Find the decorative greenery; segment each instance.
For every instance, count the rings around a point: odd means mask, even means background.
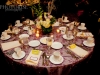
[[[50,28],[45,28],[45,27],[41,25],[42,29],[42,33],[45,35],[46,34],[48,34],[52,32],[52,26],[48,27]]]
[[[56,18],[54,17],[53,16],[50,20],[50,24],[54,24],[55,21],[56,23]]]
[[[37,5],[35,4],[31,6],[31,9],[35,10],[34,11],[34,15],[35,13],[37,17],[38,17],[43,14],[43,10],[39,2]]]

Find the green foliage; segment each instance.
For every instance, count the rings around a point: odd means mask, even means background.
[[[42,33],[45,34],[50,34],[48,33],[52,32],[52,26],[51,26],[48,28],[46,28],[42,25],[41,24],[42,29]]]
[[[56,23],[56,18],[54,17],[53,16],[50,20],[50,24],[54,24],[55,21]]]
[[[31,6],[31,9],[35,10],[34,11],[34,15],[35,13],[37,17],[38,17],[43,14],[43,10],[39,2],[37,5],[35,4]]]

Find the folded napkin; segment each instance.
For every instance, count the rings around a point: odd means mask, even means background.
[[[78,31],[77,36],[82,37],[93,37],[93,34],[89,32],[79,32]]]
[[[40,57],[42,53],[42,51],[38,50],[31,50],[31,51],[25,61],[27,64],[31,65],[35,65],[36,66],[38,64]]]
[[[17,47],[21,45],[19,42],[20,41],[10,41],[12,42],[1,43],[2,50],[4,51],[12,48]]]
[[[72,44],[67,47],[67,48],[73,52],[77,55],[81,57],[83,57],[87,55],[89,53],[87,51],[78,46],[74,44]]]

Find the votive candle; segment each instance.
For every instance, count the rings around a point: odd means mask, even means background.
[[[61,32],[59,31],[61,30],[57,29],[57,33]]]
[[[36,37],[39,37],[39,35],[40,34],[36,33]]]

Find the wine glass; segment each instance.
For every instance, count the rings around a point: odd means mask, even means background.
[[[46,43],[48,47],[48,54],[52,53],[50,51],[51,46],[53,41],[52,42],[52,37],[47,37],[46,42]]]

